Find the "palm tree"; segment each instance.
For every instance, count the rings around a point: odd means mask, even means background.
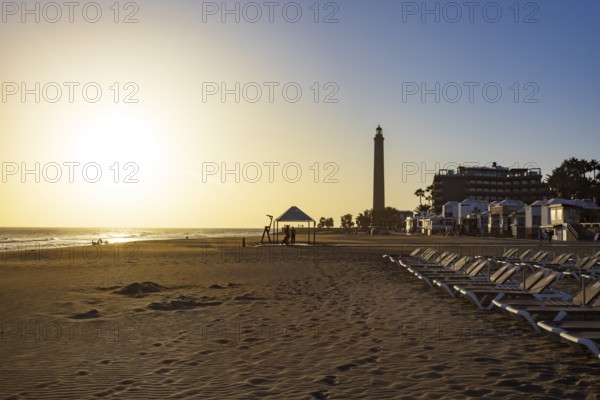
[[[547,182],[552,190],[560,197],[567,198],[585,198],[589,196],[591,185],[593,181],[586,174],[592,171],[591,162],[573,157],[566,160],[558,167],[552,170],[552,174],[548,175]]]
[[[428,201],[430,206],[432,206],[432,202],[433,198],[431,195],[427,195],[425,198],[427,202]]]
[[[425,199],[428,201],[429,201],[430,206],[432,205],[433,195],[433,185],[428,185],[425,190],[425,191],[427,195]]]
[[[595,181],[597,177],[596,176],[596,172],[600,167],[600,162],[597,160],[593,159],[589,161],[589,166],[593,172],[593,180]]]
[[[419,207],[418,205],[414,211],[418,214],[423,213],[421,212],[428,213],[430,210],[430,206],[426,204],[420,204]]]
[[[600,205],[600,175],[595,174],[600,168],[600,161],[593,159],[589,161],[590,167],[593,172],[593,178],[590,185],[590,197],[596,199],[596,203]]]
[[[415,197],[416,196],[419,197],[420,205],[422,205],[422,199],[425,195],[426,194],[424,190],[420,188],[414,192]]]

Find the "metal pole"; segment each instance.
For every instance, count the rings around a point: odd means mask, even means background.
[[[582,268],[580,264],[579,269],[579,274],[581,282],[582,288],[582,293],[583,297],[582,302],[582,306],[585,306],[586,302],[586,288],[584,282],[584,278],[582,274]]]

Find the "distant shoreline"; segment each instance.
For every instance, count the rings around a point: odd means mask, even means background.
[[[466,236],[455,237],[395,234],[391,235],[368,235],[364,234],[354,235],[338,233],[328,230],[315,233],[316,245],[307,246],[306,232],[300,231],[297,237],[296,252],[301,253],[318,252],[315,248],[331,247],[364,250],[371,249],[382,254],[408,254],[418,247],[437,248],[471,256],[481,255],[492,256],[500,256],[507,249],[513,247],[522,250],[532,249],[537,250],[542,249],[549,252],[551,256],[566,252],[576,253],[580,256],[590,255],[600,250],[600,242],[557,242],[550,246],[546,244],[540,245],[537,240],[487,237],[483,238]],[[91,242],[81,243],[68,243],[42,242],[32,246],[26,246],[19,243],[0,243],[0,265],[15,259],[39,261],[46,259],[61,258],[68,258],[72,261],[83,254],[86,259],[92,258],[97,254],[111,254],[134,253],[139,247],[147,248],[164,245],[171,246],[185,245],[185,246],[228,249],[227,251],[241,252],[245,245],[247,254],[252,249],[283,248],[288,247],[275,242],[275,235],[271,234],[272,241],[269,245],[266,236],[264,246],[259,246],[262,235],[211,237],[147,238],[116,238],[106,244],[95,246]],[[279,243],[284,236],[279,235]]]

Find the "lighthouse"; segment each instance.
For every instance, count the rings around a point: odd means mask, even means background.
[[[385,199],[384,176],[384,138],[382,134],[382,129],[379,125],[376,129],[376,134],[374,138],[374,175],[373,198],[373,213],[385,210]]]

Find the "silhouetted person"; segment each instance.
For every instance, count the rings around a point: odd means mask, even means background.
[[[290,236],[290,226],[288,225],[286,225],[284,229],[285,236],[282,242],[282,244],[288,245],[289,244]]]
[[[291,230],[291,244],[294,245],[295,245],[296,235],[296,231],[294,227],[292,227]]]
[[[547,230],[546,233],[548,241],[548,244],[551,245],[552,238],[553,232],[549,230]]]

